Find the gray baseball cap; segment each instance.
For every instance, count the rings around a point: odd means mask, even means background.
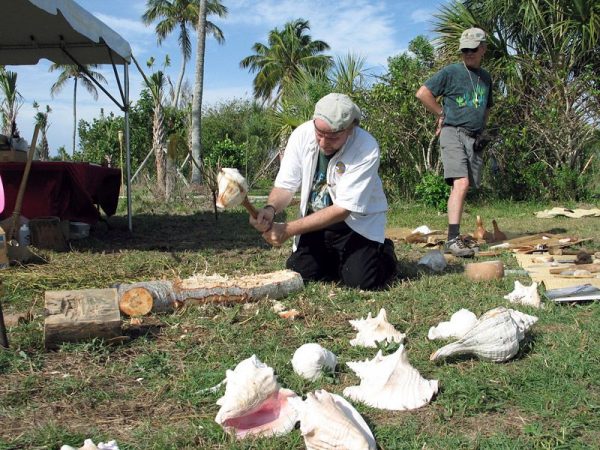
[[[335,132],[343,130],[347,128],[355,121],[359,121],[361,117],[361,111],[347,95],[338,93],[330,93],[322,98],[316,103],[314,112],[313,119],[320,119],[328,123],[329,127],[331,128],[331,132]]]
[[[477,48],[481,42],[486,42],[486,33],[482,29],[478,28],[469,28],[462,33],[460,40],[460,45],[459,49],[467,48],[472,49]]]

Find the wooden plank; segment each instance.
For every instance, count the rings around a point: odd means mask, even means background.
[[[77,342],[97,337],[107,339],[113,338],[121,335],[121,321],[118,302],[117,289],[110,288],[108,289],[94,289],[63,291],[46,291],[45,296],[45,305],[44,340],[46,349],[56,348],[60,344],[66,342]]]
[[[582,270],[586,270],[592,273],[596,273],[600,272],[600,264],[582,264],[578,265],[569,265],[565,267],[552,268],[549,270],[550,274],[559,274],[566,271]]]

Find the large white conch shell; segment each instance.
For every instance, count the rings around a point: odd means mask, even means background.
[[[226,370],[226,392],[216,403],[221,406],[215,419],[227,432],[235,432],[236,437],[242,438],[248,435],[270,436],[286,434],[293,429],[297,420],[297,412],[288,402],[289,398],[297,397],[295,393],[290,390],[280,388],[272,368],[261,362],[255,355],[239,363],[234,370]]]
[[[362,402],[376,408],[391,410],[412,410],[423,406],[429,403],[433,396],[438,390],[438,380],[425,380],[416,369],[410,365],[403,345],[401,345],[396,352],[387,356],[382,356],[381,349],[372,360],[349,362],[347,364],[361,380],[360,386],[345,387],[343,394],[353,400]]]
[[[295,352],[292,359],[292,365],[295,372],[302,377],[311,381],[317,380],[324,370],[333,372],[337,363],[337,357],[330,351],[324,348],[320,345],[316,343],[307,343],[299,347]]]
[[[94,443],[92,439],[85,439],[83,446],[79,448],[75,448],[71,446],[67,445],[61,446],[60,450],[120,450],[116,442],[117,441],[112,440],[107,443],[100,442],[97,447]]]
[[[507,361],[516,355],[519,349],[519,342],[524,338],[525,334],[537,320],[537,317],[524,314],[517,311],[501,307],[497,307],[487,312],[480,317],[476,325],[457,341],[439,349],[430,356],[430,360],[439,360],[454,355],[473,354],[481,359],[496,362],[502,362]]]
[[[521,304],[538,308],[542,307],[541,300],[539,294],[537,290],[538,284],[537,282],[533,282],[530,286],[526,286],[522,284],[517,280],[515,280],[514,285],[514,290],[508,294],[503,297],[513,303]]]
[[[526,334],[537,321],[538,317],[526,314],[514,309],[508,309],[509,312],[518,329],[518,337],[519,341],[523,340]]]
[[[222,168],[217,175],[218,189],[218,197],[215,205],[219,208],[230,208],[240,205],[247,196],[248,189],[248,185],[246,180],[236,168]]]
[[[387,321],[387,317],[385,309],[381,308],[377,316],[373,318],[370,311],[366,319],[362,318],[357,320],[349,320],[350,324],[358,331],[356,338],[350,341],[350,346],[376,347],[378,342],[386,341],[391,342],[402,343],[406,335],[398,331]]]
[[[290,399],[290,403],[299,411],[300,430],[304,438],[307,450],[376,450],[376,443],[371,431],[362,417],[351,404],[341,397],[323,390],[318,390],[313,393],[308,393],[305,402],[298,398]]]
[[[440,322],[437,326],[429,328],[428,336],[429,340],[455,338],[462,338],[477,322],[477,316],[469,310],[463,308],[451,315],[450,321]]]

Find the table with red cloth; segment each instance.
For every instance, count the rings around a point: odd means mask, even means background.
[[[22,203],[21,214],[29,219],[40,217],[56,216],[63,220],[77,221],[93,224],[101,218],[97,205],[101,208],[107,216],[113,215],[117,210],[121,180],[121,170],[88,163],[70,162],[46,162],[34,161],[32,163]],[[26,163],[12,162],[0,163],[0,171],[5,193],[5,209],[0,215],[0,219],[8,217],[12,214]]]

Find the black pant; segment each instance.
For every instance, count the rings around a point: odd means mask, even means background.
[[[286,267],[301,274],[304,280],[311,281],[340,281],[346,286],[368,290],[381,289],[397,273],[397,261],[392,241],[387,238],[383,244],[370,240],[355,232],[343,222],[331,226],[325,229],[301,235],[297,250],[288,258]]]

